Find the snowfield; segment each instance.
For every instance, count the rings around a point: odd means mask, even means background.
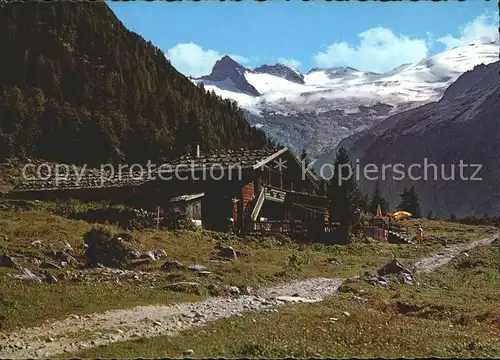
[[[332,152],[342,139],[377,123],[390,115],[416,107],[426,103],[439,100],[448,86],[462,74],[480,64],[488,64],[498,60],[499,42],[487,42],[470,44],[454,48],[424,59],[414,64],[404,64],[386,73],[380,74],[362,71],[351,68],[314,69],[306,74],[300,74],[297,70],[278,65],[270,66],[273,74],[264,70],[255,71],[248,69],[243,70],[244,80],[258,91],[261,96],[253,96],[240,89],[242,69],[241,65],[233,72],[240,76],[234,82],[231,78],[231,69],[222,69],[228,77],[221,81],[202,80],[206,89],[222,97],[236,101],[245,111],[249,122],[253,125],[258,125],[270,135],[284,145],[289,146],[298,151],[305,146],[314,157]],[[278,76],[283,69],[300,75],[304,84]],[[215,65],[212,75],[218,70]]]

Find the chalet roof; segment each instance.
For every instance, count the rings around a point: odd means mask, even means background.
[[[180,202],[182,201],[186,202],[194,200],[200,198],[204,196],[204,193],[198,193],[196,194],[187,194],[175,197],[169,200],[170,203],[176,202]]]
[[[116,175],[112,176],[108,173],[102,172],[96,169],[89,169],[80,176],[75,174],[65,177],[61,177],[57,178],[54,176],[42,179],[33,179],[27,180],[19,184],[14,188],[13,192],[44,191],[57,190],[84,189],[89,188],[93,189],[102,188],[131,187],[141,185],[147,182],[146,176],[144,176],[139,173],[132,174],[124,173],[120,176]]]
[[[147,173],[136,172],[131,174],[125,169],[119,177],[117,173],[113,176],[109,173],[100,171],[99,169],[91,169],[87,168],[80,176],[75,173],[66,177],[47,176],[42,179],[25,180],[14,188],[12,192],[46,191],[57,190],[84,189],[89,188],[93,189],[104,188],[127,187],[138,186],[144,184],[150,180]],[[199,157],[193,156],[189,154],[184,155],[168,163],[164,168],[167,172],[172,171],[179,165],[188,167],[185,170],[209,168],[213,166],[226,168],[230,166],[245,168],[251,168],[263,160],[272,161],[272,156],[284,150],[277,151],[272,149],[243,149],[231,150],[222,149],[218,150],[210,150],[202,152]],[[151,175],[154,177],[154,170]]]
[[[199,169],[215,167],[216,168],[227,168],[231,167],[250,168],[254,167],[261,162],[270,159],[265,162],[271,161],[270,157],[287,148],[279,150],[269,149],[242,149],[230,150],[223,149],[215,150],[202,151],[198,157],[189,153],[181,156],[180,157],[169,162],[164,169],[167,170],[170,168],[178,167],[179,171],[184,167],[195,170]]]

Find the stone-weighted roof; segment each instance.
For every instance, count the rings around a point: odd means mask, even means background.
[[[53,176],[47,179],[32,179],[24,181],[14,188],[13,192],[24,191],[22,192],[33,191],[61,190],[70,189],[99,188],[125,187],[142,185],[147,181],[146,177],[139,174],[131,177],[129,174],[123,174],[120,177],[116,175],[112,177],[108,174],[97,171],[88,173],[84,173],[81,177],[76,175],[71,175],[63,178],[61,177],[57,178]]]
[[[78,172],[81,176],[74,173],[66,177],[62,178],[43,176],[43,178],[25,180],[14,188],[13,192],[43,191],[73,189],[126,187],[133,186],[140,186],[155,178],[156,173],[154,170],[148,175],[146,166],[143,173],[137,172],[130,174],[127,167],[123,171],[121,175],[115,174],[114,176],[109,172],[103,172],[98,169],[87,169],[82,173],[80,168]],[[189,154],[184,155],[164,165],[161,171],[172,172],[176,170],[179,172],[208,169],[212,167],[216,170],[239,166],[244,169],[253,167],[273,155],[288,150],[285,148],[278,151],[270,149],[260,149],[252,150],[248,149],[226,150],[212,150],[201,152],[199,157]]]
[[[240,166],[243,168],[249,168],[254,166],[263,160],[277,153],[277,150],[269,149],[258,149],[254,150],[244,149],[239,149],[235,150],[216,150],[201,152],[199,157],[189,154],[184,155],[167,164],[173,167],[179,166],[200,169],[212,167],[219,167],[227,168],[230,166]]]

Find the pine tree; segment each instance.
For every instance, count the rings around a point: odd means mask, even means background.
[[[377,180],[374,187],[369,205],[369,211],[371,214],[375,214],[377,210],[378,206],[380,206],[383,214],[387,214],[389,212],[389,208],[387,200],[384,198],[380,190],[378,181]]]
[[[327,191],[329,216],[332,221],[336,221],[340,223],[338,229],[339,241],[345,243],[349,242],[349,234],[358,227],[359,211],[358,206],[361,196],[357,183],[352,175],[352,166],[346,150],[342,146],[338,152],[334,164],[334,174],[332,178],[329,182]]]
[[[409,191],[410,211],[412,214],[414,218],[420,218],[422,217],[418,195],[414,186],[411,186],[411,187]]]
[[[401,202],[397,208],[398,210],[402,211],[406,211],[411,213],[413,218],[422,218],[418,196],[415,188],[411,185],[410,189],[404,188],[402,193],[400,194]]]
[[[301,154],[300,159],[303,163],[304,162],[306,169],[309,163],[309,160],[308,155],[305,148],[303,148]]]
[[[105,3],[84,3],[72,4],[57,2],[48,7],[37,4],[7,4],[0,10],[0,48],[12,51],[0,53],[0,68],[11,70],[0,72],[0,160],[7,156],[24,154],[49,160],[82,163],[108,161],[144,162],[148,160],[156,161],[158,157],[173,156],[175,151],[191,141],[198,141],[203,149],[226,148],[261,148],[267,145],[267,137],[261,129],[252,128],[235,102],[224,100],[212,93],[208,93],[202,85],[196,86],[173,68],[159,49],[124,27]],[[26,19],[34,20],[36,27],[23,26]],[[180,129],[187,126],[183,134]]]
[[[368,195],[369,194],[364,194],[361,198],[359,204],[360,209],[365,212],[368,213],[370,212],[370,199]]]
[[[436,219],[435,218],[435,216],[433,210],[430,210],[427,216],[427,219],[432,220]]]

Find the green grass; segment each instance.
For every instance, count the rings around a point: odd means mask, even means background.
[[[9,304],[0,306],[0,313],[8,318],[3,330],[10,330],[17,327],[32,326],[38,325],[44,320],[55,320],[73,314],[81,315],[113,309],[124,308],[154,303],[169,304],[181,301],[194,301],[202,299],[200,295],[169,292],[163,288],[155,289],[143,288],[129,284],[118,285],[111,282],[94,284],[90,283],[74,284],[70,283],[53,285],[46,284],[38,285],[26,285],[19,281],[3,281],[0,288],[3,299],[7,300]]]
[[[58,319],[74,313],[84,314],[138,305],[197,300],[209,294],[197,295],[167,291],[163,285],[173,281],[194,280],[206,285],[215,284],[248,285],[254,287],[262,287],[286,281],[314,276],[343,277],[361,274],[366,270],[377,268],[395,256],[407,264],[442,247],[448,226],[452,242],[468,242],[476,238],[484,237],[493,232],[494,228],[468,226],[443,222],[423,221],[429,240],[418,246],[384,244],[367,238],[346,246],[337,245],[327,246],[318,244],[300,245],[284,238],[242,239],[232,235],[201,230],[197,231],[180,230],[176,231],[152,230],[130,232],[136,239],[135,245],[141,250],[165,249],[169,259],[180,261],[185,265],[202,264],[214,273],[213,277],[201,278],[188,271],[178,272],[175,280],[159,269],[163,261],[157,261],[151,266],[140,269],[157,275],[156,288],[150,288],[148,284],[139,284],[128,282],[118,285],[113,281],[106,281],[95,274],[96,281],[81,283],[63,280],[54,285],[44,284],[40,285],[30,284],[7,278],[5,274],[19,272],[14,269],[0,268],[0,294],[2,298],[15,304],[11,306],[0,306],[0,315],[7,317],[2,329],[9,331],[22,326],[34,326],[48,319]],[[49,260],[45,252],[49,250],[60,250],[67,241],[75,250],[77,259],[83,255],[83,234],[93,226],[87,222],[68,219],[53,213],[55,204],[35,202],[30,204],[30,211],[0,211],[0,254],[24,254],[27,258],[20,264],[40,273],[28,258],[33,257]],[[239,250],[247,252],[248,256],[227,264],[219,265],[209,262],[217,253],[216,247],[221,244],[233,246]],[[333,265],[328,262],[331,257],[341,260],[342,265]],[[56,275],[60,272],[76,272],[75,268],[52,271]],[[42,241],[41,247],[30,245],[36,238]],[[120,230],[111,226],[114,231]]]
[[[464,260],[460,257],[436,272],[417,278],[425,285],[419,286],[393,284],[388,290],[371,286],[361,281],[351,281],[347,291],[322,303],[293,305],[280,309],[278,313],[248,313],[242,318],[221,319],[202,328],[185,331],[174,337],[159,337],[111,344],[106,347],[89,349],[72,355],[83,357],[180,357],[184,349],[193,349],[196,358],[217,357],[386,357],[493,357],[500,353],[500,315],[498,295],[498,246],[491,246],[472,250],[469,257],[483,264],[469,269],[456,268]],[[398,302],[419,307],[418,311],[408,313],[398,310]]]

